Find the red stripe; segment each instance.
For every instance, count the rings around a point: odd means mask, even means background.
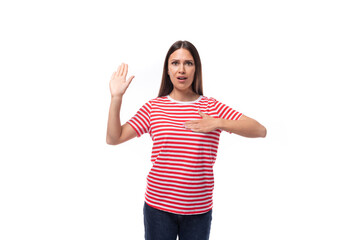
[[[174,165],[173,163],[171,167],[168,166],[164,166],[156,164],[158,162],[155,162],[155,164],[152,169],[153,170],[157,169],[161,170],[165,169],[175,171],[179,171],[179,173],[184,174],[184,172],[188,173],[191,174],[189,173],[204,174],[211,174],[212,172],[212,167],[206,167],[208,169],[205,169],[205,167],[203,167],[199,169],[195,168],[190,168],[192,169],[186,168],[172,167]],[[194,177],[195,174],[193,174]],[[195,170],[196,169],[198,170]]]
[[[194,206],[194,203],[190,202],[189,203],[185,203],[178,201],[172,201],[176,199],[170,198],[169,199],[169,200],[164,199],[160,197],[157,197],[153,194],[151,194],[155,196],[156,197],[151,196],[148,194],[146,195],[148,199],[155,200],[156,202],[156,198],[159,201],[166,201],[166,203],[171,204],[175,204],[180,205],[185,207],[188,206]],[[202,203],[197,203],[195,204],[202,205],[208,205],[212,203],[211,199],[212,198],[208,199]],[[182,201],[184,201],[183,199]]]
[[[210,155],[214,154],[215,156],[214,152],[212,152],[213,149],[209,150],[211,149],[205,149],[197,147],[193,147],[188,146],[187,145],[185,149],[188,150],[187,152],[191,153],[190,149],[191,150],[196,151],[202,151],[202,153],[205,153]],[[152,149],[153,149],[153,152],[158,151],[159,151],[164,147],[161,145],[154,145]],[[169,148],[184,149],[184,148],[183,146],[171,146],[167,145],[168,149]],[[200,146],[203,147],[203,146],[204,145]],[[185,154],[185,151],[183,151],[184,152]]]
[[[189,191],[189,193],[196,192],[201,191],[199,192],[204,192],[205,190],[210,191],[204,188],[214,189],[214,185],[210,186],[193,187],[191,186],[183,186],[175,184],[168,183],[166,184],[157,182],[152,180],[153,179],[148,178],[148,184],[151,185],[151,183],[154,187],[159,188],[168,188],[172,189],[177,188],[176,191],[185,191],[183,190],[179,190],[178,188],[190,190],[198,190],[196,191]]]
[[[148,187],[151,187],[153,189],[157,189],[171,191],[177,191],[175,192],[180,193],[187,194],[187,197],[192,197],[191,193],[192,194],[209,194],[209,190],[210,191],[212,190],[204,189],[196,191],[188,191],[184,190],[176,189],[169,187],[172,185],[166,185],[158,186],[154,185],[157,183],[153,183],[150,181],[148,181]],[[177,188],[181,188],[179,187],[177,186]],[[190,189],[192,188],[187,188]],[[194,189],[196,189],[195,187]]]
[[[167,196],[168,198],[172,200],[176,203],[175,201],[181,201],[185,202],[187,201],[191,203],[193,205],[192,201],[204,201],[206,204],[206,200],[212,201],[211,200],[211,196],[205,195],[203,196],[207,196],[205,198],[195,199],[197,200],[190,199],[186,200],[188,199],[179,198],[168,195]],[[159,194],[154,193],[149,191],[147,194],[148,198],[152,199],[153,197],[152,196],[154,196],[159,198],[163,198],[163,193]],[[203,204],[205,203],[200,203]],[[151,196],[149,195],[153,195]]]
[[[141,107],[132,119],[127,122],[134,128],[138,136],[150,131],[150,134],[154,142],[151,155],[151,160],[154,164],[147,178],[147,190],[145,195],[146,201],[149,205],[162,210],[180,214],[198,214],[208,212],[212,207],[212,197],[214,185],[213,166],[216,158],[220,134],[222,131],[217,129],[209,133],[197,133],[184,128],[184,123],[190,120],[200,120],[201,116],[197,113],[199,109],[204,113],[216,118],[222,117],[228,119],[238,119],[242,114],[212,98],[202,97],[201,101],[185,104],[181,104],[171,101],[166,97],[161,97],[149,101]]]
[[[160,207],[156,206],[154,206],[159,204],[158,203],[154,201],[147,199],[147,203],[148,205],[161,210],[172,212],[177,214],[181,214],[188,213],[188,211],[192,210],[191,213],[192,214],[199,214],[208,212],[212,207],[212,204],[207,207],[203,207],[209,209],[202,211],[196,210],[199,208],[185,208],[177,207],[175,208],[180,210],[169,210],[169,208],[174,208],[174,206],[167,204],[160,204],[165,207]],[[155,204],[153,205],[151,204]]]
[[[172,161],[177,161],[168,157],[175,157],[179,158],[179,161],[190,162],[187,160],[181,158],[187,158],[203,160],[203,159],[214,160],[214,158],[212,157],[208,157],[201,155],[196,157],[194,156],[182,155],[178,154],[180,155],[169,154],[168,152],[164,151],[160,152],[165,154],[167,155],[165,156],[169,158],[160,158],[163,159],[164,159]],[[191,163],[203,163],[200,161],[194,161]],[[177,151],[171,151],[174,153]]]
[[[185,181],[171,180],[167,179],[157,178],[151,175],[149,175],[148,178],[153,179],[155,181],[160,181],[164,182],[164,181],[176,184],[183,185],[183,184],[190,185],[206,185],[204,184],[208,185],[209,188],[211,186],[214,187],[214,183],[213,181],[209,182],[195,182],[187,181],[183,182]],[[160,182],[159,184],[161,184]]]
[[[190,173],[179,172],[181,173],[175,173],[183,176],[196,177],[205,177],[203,176],[213,177],[213,173],[196,174],[194,173],[190,174]],[[170,174],[174,174],[174,172],[172,171],[167,171],[160,168],[159,169],[153,168],[152,168],[151,172],[156,172],[160,174],[163,173]],[[173,170],[175,169],[170,169]]]
[[[128,121],[128,122],[133,128],[136,132],[138,137],[142,135],[140,131],[139,132],[139,127],[138,126],[135,122],[131,121]]]
[[[151,172],[150,171],[149,176],[151,175],[159,177],[174,178],[175,180],[175,178],[180,181],[182,180],[186,182],[193,181],[201,181],[214,182],[214,178],[212,176],[200,178],[196,178],[190,177],[180,176],[182,177],[171,175],[173,176],[165,175],[164,175],[162,171],[162,174],[159,174],[155,172]]]
[[[194,152],[184,151],[173,150],[167,151],[164,150],[160,152],[163,154],[168,153],[167,156],[172,156],[174,155],[170,155],[170,153],[175,153],[190,154],[194,155],[195,154]],[[216,155],[210,152],[208,153],[202,153],[201,156],[198,152],[199,157],[195,158],[197,159],[214,159],[212,158],[217,156]],[[186,155],[182,155],[182,156],[190,158],[194,158],[193,156]],[[199,163],[198,161],[194,161],[193,163]],[[175,155],[175,156],[179,156],[180,155]],[[209,156],[204,156],[207,155]],[[208,157],[211,156],[213,157]],[[181,149],[183,149],[182,147]]]
[[[192,194],[191,196],[189,195],[179,193],[181,192],[176,192],[176,193],[172,190],[171,192],[167,191],[162,191],[158,189],[154,188],[153,187],[148,185],[147,187],[149,190],[149,192],[155,193],[161,196],[168,196],[172,198],[178,197],[181,198],[196,198],[209,197],[213,196],[205,192],[206,193],[196,194]]]
[[[180,140],[185,142],[186,141],[190,141],[197,142],[201,143],[205,141],[208,143],[213,143],[218,144],[218,141],[213,141],[208,139],[204,139],[188,138],[184,138],[168,137],[158,137],[157,136],[156,141],[165,140]],[[179,144],[178,141],[177,144]],[[163,136],[162,134],[161,136]]]
[[[168,131],[174,131],[174,128],[170,129],[163,128],[161,129],[152,131],[153,134],[158,133],[157,135],[162,136],[171,134],[171,136],[181,136],[194,137],[199,137],[201,140],[205,138],[208,139],[212,139],[218,142],[219,138],[218,134],[209,133],[205,135],[205,134],[194,133],[190,130],[185,130],[187,131],[181,130],[184,132],[180,132],[178,129],[179,133],[175,133],[171,132],[172,133],[165,132]],[[190,138],[193,139],[195,140],[195,138]],[[216,136],[211,136],[214,135]]]

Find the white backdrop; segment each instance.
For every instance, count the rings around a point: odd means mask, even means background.
[[[147,173],[150,169],[151,140],[148,134],[117,146],[107,145],[105,141],[108,113],[110,101],[109,80],[112,73],[122,61],[129,64],[129,75],[136,75],[124,98],[120,117],[124,124],[148,99],[156,97],[160,84],[163,62],[168,49],[176,40],[188,40],[197,47],[203,63],[204,95],[213,97],[257,120],[267,128],[268,136],[264,139],[249,139],[223,132],[221,138],[215,172],[214,207],[211,240],[234,239],[256,240],[261,239],[291,240],[315,239],[360,239],[360,206],[359,101],[358,88],[354,84],[360,80],[360,25],[359,8],[355,1],[278,1],[118,1],[36,1],[1,1],[0,6],[1,43],[0,48],[0,105],[1,109],[0,128],[0,239],[8,240],[17,239],[75,239],[143,239],[143,218],[142,211]]]

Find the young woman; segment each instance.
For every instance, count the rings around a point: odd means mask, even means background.
[[[120,125],[120,109],[123,95],[134,77],[130,77],[126,80],[128,69],[127,64],[122,63],[113,74],[110,81],[111,102],[110,107],[106,140],[108,144],[114,145],[122,143],[142,134],[149,133],[153,141],[153,145],[151,159],[153,166],[148,174],[144,210],[145,240],[175,240],[178,235],[180,240],[205,240],[209,238],[212,215],[212,196],[214,184],[213,167],[216,157],[220,134],[223,130],[246,137],[266,137],[266,128],[259,123],[213,98],[203,96],[201,63],[199,55],[195,47],[189,41],[177,41],[170,48],[165,59],[162,80],[158,97],[146,102],[127,123]]]

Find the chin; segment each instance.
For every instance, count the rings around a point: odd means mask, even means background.
[[[179,91],[186,91],[191,90],[191,85],[189,86],[174,86],[175,89]]]

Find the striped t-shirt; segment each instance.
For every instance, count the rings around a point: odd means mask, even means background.
[[[147,186],[145,196],[145,202],[152,207],[169,212],[179,214],[188,215],[205,213],[212,209],[213,202],[212,200],[214,184],[213,168],[216,158],[221,129],[217,129],[211,132],[205,133],[201,133],[193,132],[189,129],[185,129],[184,125],[185,121],[202,119],[197,110],[216,118],[222,118],[230,120],[237,120],[243,115],[222,103],[212,98],[201,96],[195,101],[191,102],[180,102],[173,99],[169,96],[155,98],[149,101],[141,107],[135,115],[127,122],[133,127],[136,132],[138,137],[145,133],[149,133],[153,141],[151,160],[153,164],[147,178]]]

